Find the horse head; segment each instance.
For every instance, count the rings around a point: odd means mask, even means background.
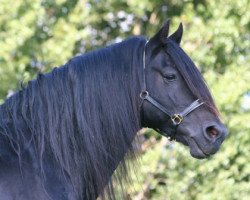
[[[189,146],[191,155],[196,158],[206,158],[212,154],[216,153],[227,134],[227,131],[220,119],[218,110],[215,105],[211,94],[201,74],[198,69],[184,51],[181,49],[180,44],[183,32],[182,24],[180,24],[176,32],[168,37],[169,27],[169,21],[167,21],[157,34],[146,43],[143,58],[143,77],[142,90],[140,96],[142,100],[141,108],[142,110],[142,126],[152,128],[163,135]]]

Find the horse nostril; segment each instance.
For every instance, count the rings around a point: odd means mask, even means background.
[[[206,128],[206,131],[207,135],[213,138],[217,137],[219,135],[219,131],[213,126],[210,126]]]

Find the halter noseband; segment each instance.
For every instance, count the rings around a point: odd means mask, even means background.
[[[146,84],[146,80],[145,69],[146,68],[145,55],[146,46],[147,42],[146,43],[144,48],[143,57],[143,85],[142,90],[140,94],[140,98],[142,99],[141,105],[142,107],[143,102],[146,100],[163,112],[167,115],[168,115],[172,122],[174,127],[174,133],[171,133],[170,135],[158,129],[157,131],[162,132],[160,133],[170,138],[170,140],[171,140],[175,139],[176,131],[176,130],[178,126],[184,119],[187,115],[203,104],[204,104],[204,102],[200,102],[200,100],[198,99],[193,102],[185,109],[181,112],[176,114],[173,114],[166,109],[163,105],[158,102],[153,98],[152,98],[147,90]]]

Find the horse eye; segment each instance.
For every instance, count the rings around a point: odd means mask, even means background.
[[[176,80],[176,75],[174,74],[165,74],[164,77],[164,79],[168,81],[172,81]]]

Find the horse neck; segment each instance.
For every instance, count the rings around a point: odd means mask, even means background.
[[[103,189],[106,184],[110,181],[110,177],[119,164],[123,159],[128,150],[133,150],[131,144],[137,131],[141,128],[140,121],[140,99],[139,99],[144,41],[138,42],[129,41],[130,44],[124,44],[126,51],[121,51],[121,46],[115,46],[107,50],[101,55],[90,54],[91,59],[84,57],[78,57],[74,58],[62,68],[57,69],[46,75],[40,75],[37,80],[30,82],[26,89],[18,93],[9,99],[0,109],[0,129],[1,135],[5,135],[15,141],[18,146],[25,148],[32,138],[32,144],[37,152],[35,160],[37,165],[43,165],[43,159],[50,158],[55,158],[56,165],[63,171],[67,172],[69,178],[78,194],[81,194],[89,199],[95,198]],[[95,63],[96,69],[89,65],[105,53],[107,63]],[[59,111],[62,107],[67,108],[67,112],[60,113]],[[13,146],[8,143],[9,151],[13,150]],[[46,148],[42,147],[41,143],[46,144]],[[52,121],[57,123],[48,125]],[[92,193],[95,197],[88,195]],[[94,74],[90,74],[94,69]],[[38,156],[43,154],[43,158]],[[38,167],[40,170],[43,166]],[[56,138],[60,138],[59,142]]]
[[[132,145],[131,144],[137,132],[141,128],[140,121],[140,100],[139,96],[141,87],[140,84],[142,65],[142,58],[144,43],[142,42],[138,47],[132,50],[128,49],[129,52],[120,52],[121,46],[114,46],[113,49],[109,49],[105,54],[106,59],[104,59],[105,66],[100,66],[105,68],[104,74],[92,75],[96,77],[95,82],[91,81],[92,77],[88,73],[88,78],[84,82],[86,86],[85,91],[92,91],[91,94],[85,93],[84,105],[90,105],[84,108],[84,112],[90,117],[86,120],[93,123],[88,123],[90,126],[89,142],[93,144],[87,151],[91,161],[96,160],[93,164],[87,163],[87,168],[92,167],[97,173],[95,176],[100,187],[98,191],[102,190],[104,185],[109,181],[112,174],[124,157],[128,150],[133,151]],[[107,78],[102,82],[97,80],[104,80],[103,77]],[[117,59],[112,61],[111,57]],[[102,180],[97,180],[99,176]],[[118,60],[120,61],[118,63],[114,62]],[[96,145],[96,149],[92,147]],[[98,112],[93,112],[94,110]]]

